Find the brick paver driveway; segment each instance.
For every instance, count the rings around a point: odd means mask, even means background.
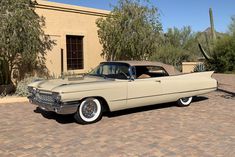
[[[235,96],[218,91],[198,97],[194,103],[190,107],[184,108],[175,107],[174,103],[158,105],[150,107],[129,110],[122,112],[118,112],[104,116],[102,120],[95,124],[83,126],[75,123],[72,116],[61,116],[54,114],[48,114],[39,110],[35,110],[35,106],[28,103],[14,104],[4,104],[0,105],[0,157],[17,156],[38,156],[42,157],[51,156],[93,156],[95,157],[100,156],[104,157],[109,156],[125,157],[126,156],[144,156],[142,157],[151,156],[183,156],[188,157],[192,156],[205,157],[214,157],[218,156],[229,157],[235,157]]]

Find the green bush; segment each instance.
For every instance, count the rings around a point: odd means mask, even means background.
[[[207,61],[206,64],[207,69],[212,70],[216,70],[214,71],[222,73],[226,72],[230,72],[235,71],[235,36],[224,36],[224,37],[218,40],[214,49],[214,52],[211,57],[212,59]]]
[[[20,81],[17,86],[16,89],[15,95],[20,96],[28,96],[29,92],[28,94],[28,90],[27,88],[28,84],[29,84],[37,80],[39,80],[42,78],[34,77],[30,77],[26,78]]]

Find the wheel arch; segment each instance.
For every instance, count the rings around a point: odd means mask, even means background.
[[[88,98],[95,98],[99,100],[103,108],[103,112],[110,112],[110,109],[108,104],[106,100],[104,100],[106,99],[100,96],[88,96],[90,97],[85,97],[80,100],[80,103],[84,100]]]

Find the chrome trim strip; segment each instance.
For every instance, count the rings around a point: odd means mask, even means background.
[[[28,97],[30,103],[37,105],[37,106],[43,110],[47,111],[51,111],[56,113],[59,114],[72,114],[76,112],[79,105],[79,103],[72,102],[60,103],[49,104],[44,102],[40,102],[36,100],[31,96]]]

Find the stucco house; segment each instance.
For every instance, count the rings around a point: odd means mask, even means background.
[[[100,55],[102,51],[102,46],[99,42],[96,23],[95,23],[98,18],[106,17],[109,12],[110,11],[70,5],[52,2],[47,1],[43,0],[37,0],[36,10],[35,10],[38,15],[45,17],[45,21],[46,25],[44,29],[46,34],[50,35],[51,39],[55,40],[56,44],[51,51],[47,52],[46,61],[46,65],[51,75],[60,76],[61,72],[68,73],[84,73],[88,71],[95,66],[100,62],[104,60]]]

